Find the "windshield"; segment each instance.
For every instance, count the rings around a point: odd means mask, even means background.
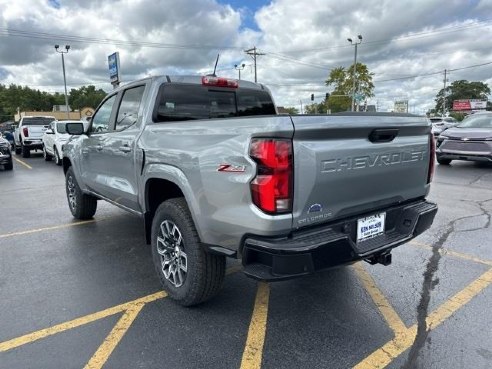
[[[207,88],[200,85],[176,85],[164,84],[161,88],[160,99],[157,103],[157,110],[155,113],[155,120],[159,122],[204,119],[224,118],[241,116],[262,115],[272,115],[276,114],[275,108],[272,100],[268,92],[259,90],[249,89],[243,89],[231,90]]]
[[[23,118],[22,124],[25,126],[38,125],[49,125],[54,119],[55,118],[41,117],[32,117],[30,118]]]
[[[57,123],[56,128],[57,132],[61,134],[63,134],[67,133],[66,130],[66,123]]]
[[[484,115],[475,115],[468,117],[460,123],[457,127],[460,128],[492,128],[492,114],[488,114]]]

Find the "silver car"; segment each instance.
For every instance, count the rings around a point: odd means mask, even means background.
[[[438,136],[436,145],[437,147],[436,152],[438,164],[449,165],[452,160],[458,160],[481,161],[492,162],[492,112],[469,115],[461,123],[454,127],[446,130]]]

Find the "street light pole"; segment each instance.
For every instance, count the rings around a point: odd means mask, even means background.
[[[70,119],[69,113],[68,98],[66,81],[66,77],[64,59],[64,54],[69,52],[70,46],[71,45],[65,45],[65,47],[66,51],[61,50],[60,52],[59,47],[59,45],[55,45],[55,50],[59,53],[61,53],[62,59],[62,65],[64,82],[65,100],[65,107],[66,111],[67,119]]]
[[[239,66],[236,63],[235,65],[235,69],[238,70],[239,74],[239,78],[237,79],[241,80],[241,69],[242,71],[245,67],[245,64],[244,63]]]
[[[362,41],[362,36],[358,35],[357,39],[353,41],[351,38],[346,39],[351,43],[351,44],[355,46],[354,61],[352,76],[353,80],[352,103],[351,106],[351,111],[355,111],[355,105],[356,85],[356,75],[357,55],[357,51],[358,43],[359,45]]]

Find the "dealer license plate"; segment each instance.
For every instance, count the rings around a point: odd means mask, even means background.
[[[381,234],[384,233],[385,225],[385,219],[386,213],[377,214],[364,218],[358,219],[357,224],[357,242],[365,241]]]

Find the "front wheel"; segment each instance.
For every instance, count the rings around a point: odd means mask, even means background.
[[[13,170],[13,162],[11,159],[10,162],[7,164],[5,164],[4,169],[7,170]]]
[[[225,257],[205,252],[202,246],[186,202],[184,198],[175,198],[163,202],[158,208],[155,214],[152,225],[152,252],[154,264],[163,288],[173,300],[184,306],[192,306],[210,299],[220,291],[225,276]]]
[[[56,148],[55,146],[53,149],[54,150],[55,158],[55,164],[59,166],[61,166],[62,165],[62,161],[60,157]]]
[[[44,145],[43,148],[43,157],[45,161],[51,161],[52,158],[50,154],[46,151],[46,147]]]
[[[83,220],[89,219],[93,217],[96,211],[97,207],[97,199],[94,197],[83,193],[78,184],[76,180],[74,175],[73,168],[69,167],[66,174],[66,190],[67,198],[70,210],[73,216],[78,219]]]

